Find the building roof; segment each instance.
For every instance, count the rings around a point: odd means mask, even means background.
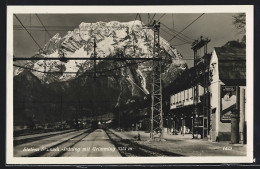
[[[245,47],[234,46],[230,46],[226,45],[222,47],[216,47],[214,48],[216,52],[218,58],[219,66],[219,76],[220,80],[224,82],[227,85],[246,85],[246,51]]]
[[[215,50],[217,54],[219,60],[225,60],[223,61],[230,60],[234,60],[232,61],[241,60],[246,60],[246,49],[244,48],[228,47],[215,47]]]
[[[238,42],[234,41],[230,41],[225,45],[221,47],[216,47],[214,48],[216,52],[218,58],[219,64],[219,76],[220,80],[224,82],[227,85],[234,85],[245,86],[246,84],[246,50],[244,45]],[[190,88],[194,86],[196,81],[195,77],[196,77],[195,69],[196,68],[192,67],[189,69],[187,69],[183,72],[170,84],[166,87],[163,89],[164,94],[163,96],[167,98],[172,94],[176,93],[183,90]],[[209,65],[206,62],[206,66],[202,61],[201,63],[199,63],[197,67],[198,71],[205,69],[206,68],[204,67]],[[197,78],[197,82],[203,86],[204,86],[204,79],[202,75],[201,75]],[[207,55],[209,60],[211,57],[211,55]]]
[[[166,98],[170,95],[176,93],[177,93],[180,91],[185,90],[192,87],[196,84],[196,80],[197,80],[198,83],[203,84],[203,76],[200,74],[197,79],[196,78],[196,72],[194,67],[192,67],[190,68],[185,70],[170,84],[166,87],[164,88],[163,93],[164,91],[164,96],[166,96]],[[204,69],[204,63],[202,62],[198,64],[197,67],[198,72]]]

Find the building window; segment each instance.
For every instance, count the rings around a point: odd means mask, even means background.
[[[175,99],[175,103],[177,104],[178,103],[178,99],[177,94],[174,95]]]
[[[190,91],[189,96],[190,94],[190,99],[193,100],[193,96],[194,92],[193,94],[193,88],[191,88]]]
[[[187,89],[186,92],[186,99],[188,102],[189,98],[189,89]]]
[[[198,86],[199,90],[199,91],[198,95],[201,96],[204,94],[204,89],[200,84],[199,87]]]

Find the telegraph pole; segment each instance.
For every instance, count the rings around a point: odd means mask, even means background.
[[[62,92],[61,95],[61,99],[60,97],[61,105],[61,127],[63,130],[63,113],[62,106],[63,108],[62,103]]]
[[[94,76],[94,80],[96,80],[97,76],[96,75],[96,47],[97,47],[96,43],[96,39],[94,39],[94,51],[93,55],[94,59],[94,67],[93,65],[94,69],[94,73],[93,71]]]
[[[93,63],[94,61],[93,66],[93,76],[94,82],[93,91],[94,97],[93,95],[94,99],[94,110],[93,110],[95,115],[95,119],[96,123],[98,120],[97,116],[97,112],[96,107],[97,109],[96,104],[97,99],[96,90],[96,77],[97,79],[96,72],[96,49],[97,45],[96,47],[96,41],[94,37],[94,41],[93,48],[94,46],[93,55],[93,59],[94,57]]]

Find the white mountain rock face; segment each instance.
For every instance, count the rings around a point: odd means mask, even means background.
[[[118,52],[123,53],[124,57],[149,58],[153,58],[153,31],[149,29],[143,29],[143,24],[137,20],[136,21],[126,22],[120,22],[114,21],[108,22],[86,23],[82,22],[79,26],[72,31],[70,31],[62,38],[58,33],[54,36],[46,43],[41,52],[38,53],[36,57],[60,57],[59,53],[60,49],[64,54],[64,56],[69,58],[80,57],[88,58],[93,57],[93,42],[96,38],[97,45],[96,52],[98,57],[102,58],[109,57],[119,57]],[[85,60],[70,60],[66,62],[62,62],[53,60],[48,60],[46,61],[41,60],[37,61],[28,61],[25,66],[36,70],[50,72],[62,72],[60,73],[43,73],[35,71],[31,72],[40,79],[43,84],[49,84],[53,82],[62,82],[71,80],[88,71],[92,71],[93,67],[93,61]],[[185,64],[180,53],[164,39],[160,37],[160,47],[168,56],[171,62],[167,63],[166,68],[164,72],[174,71],[173,66],[177,69],[185,69]],[[149,93],[147,86],[147,74],[151,69],[151,63],[146,63],[138,64],[137,68],[135,72],[140,79],[140,84],[130,76],[127,78],[130,78],[129,83],[133,86],[138,85],[145,93]],[[14,72],[15,75],[19,75],[23,70],[21,67]],[[61,73],[63,72],[75,72],[73,73]],[[98,61],[97,64],[101,63],[103,61]]]

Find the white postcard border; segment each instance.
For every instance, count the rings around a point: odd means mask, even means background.
[[[7,100],[6,117],[6,163],[9,164],[143,164],[166,163],[170,164],[179,163],[253,163],[253,81],[253,57],[253,5],[198,5],[190,6],[185,6],[7,6],[7,58],[6,62],[7,66],[7,77],[6,82],[7,90],[6,102]],[[196,157],[115,157],[39,157],[35,158],[29,157],[13,157],[13,80],[13,14],[16,13],[22,14],[31,13],[71,13],[69,14],[78,13],[239,13],[246,12],[246,28],[247,46],[246,44],[247,66],[246,74],[247,80],[246,82],[247,86],[247,139],[248,137],[247,146],[247,156],[242,157],[238,156],[232,156],[212,157],[208,156]]]

